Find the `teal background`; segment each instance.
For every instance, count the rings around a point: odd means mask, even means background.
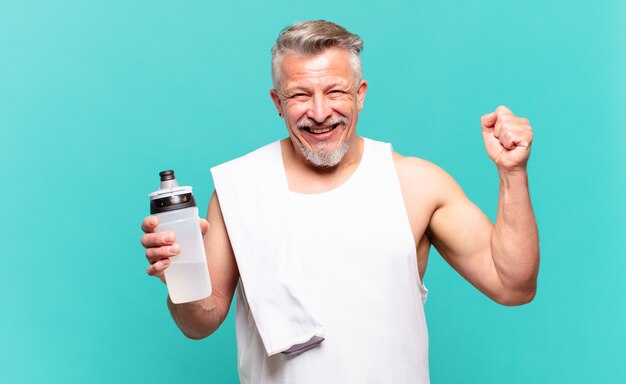
[[[202,341],[186,340],[172,322],[165,305],[166,287],[144,273],[147,265],[140,242],[140,222],[148,211],[148,193],[157,188],[157,172],[174,168],[182,184],[192,184],[202,212],[213,189],[208,168],[287,135],[267,95],[270,88],[269,49],[281,28],[297,20],[324,18],[338,22],[365,39],[364,72],[370,88],[358,128],[362,135],[393,143],[398,152],[431,160],[453,175],[473,201],[494,219],[499,179],[483,148],[478,117],[503,103],[532,122],[535,138],[530,164],[531,192],[540,230],[542,260],[537,298],[528,306],[509,308],[496,305],[464,281],[433,251],[425,281],[431,292],[426,307],[430,336],[430,368],[433,383],[623,383],[626,379],[626,249],[625,245],[626,85],[626,6],[620,2],[536,1],[386,1],[382,2],[198,1],[0,1],[0,255],[0,381],[4,383],[88,383],[175,382],[236,383],[237,370],[233,312],[216,334]]]

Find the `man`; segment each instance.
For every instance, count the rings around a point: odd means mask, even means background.
[[[481,117],[482,133],[487,153],[497,166],[500,179],[499,206],[495,225],[471,202],[448,174],[430,162],[392,152],[390,146],[357,136],[356,127],[368,88],[361,76],[361,38],[326,20],[298,23],[283,30],[272,51],[272,75],[274,88],[269,92],[279,115],[284,119],[290,137],[258,151],[272,154],[280,161],[266,166],[284,176],[285,186],[271,185],[290,208],[280,220],[265,219],[264,226],[281,226],[284,241],[293,245],[286,261],[296,260],[303,272],[297,281],[325,329],[324,341],[297,354],[265,353],[259,325],[265,320],[249,305],[258,299],[246,296],[261,294],[246,283],[254,278],[245,264],[255,257],[232,251],[238,240],[231,239],[239,222],[226,212],[236,210],[237,201],[224,194],[216,178],[217,193],[211,197],[206,221],[201,220],[213,294],[204,300],[183,304],[167,303],[174,319],[186,337],[201,339],[215,331],[226,317],[235,290],[238,286],[237,329],[241,381],[255,383],[428,383],[427,338],[423,310],[426,291],[422,283],[431,243],[451,266],[479,290],[503,306],[529,303],[535,295],[539,259],[538,236],[528,191],[526,167],[533,135],[529,122],[502,106]],[[153,233],[158,220],[148,216],[141,226],[146,234],[142,239],[150,265],[147,272],[165,281],[163,273],[179,250],[173,233]],[[234,163],[252,168],[260,155],[252,154]],[[255,236],[254,230],[248,230],[243,236]],[[269,282],[276,276],[263,276]],[[237,216],[246,219],[246,211]]]

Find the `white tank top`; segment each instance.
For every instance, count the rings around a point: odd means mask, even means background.
[[[301,194],[288,191],[288,235],[293,249],[299,252],[304,272],[301,284],[326,331],[326,339],[316,347],[294,355],[277,354],[268,357],[250,312],[241,283],[237,289],[236,322],[240,379],[242,384],[318,384],[383,383],[404,384],[429,383],[427,327],[423,308],[427,293],[419,277],[416,256],[416,246],[410,226],[389,144],[365,139],[363,158],[351,178],[335,189],[321,194]],[[280,142],[272,144],[275,156],[281,157]]]

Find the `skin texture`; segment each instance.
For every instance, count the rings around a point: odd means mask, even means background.
[[[363,146],[362,139],[357,139],[356,126],[358,119],[358,112],[362,109],[367,89],[367,82],[363,80],[356,84],[349,55],[346,51],[338,49],[328,49],[324,54],[311,57],[294,54],[287,54],[283,57],[281,89],[271,89],[270,94],[279,114],[284,118],[293,146],[283,141],[283,153],[291,190],[304,193],[315,193],[332,188],[348,178],[360,161]],[[319,142],[324,142],[332,149],[337,148],[342,140],[351,144],[348,151],[339,165],[330,169],[315,167],[305,160],[296,148],[300,145],[313,149]],[[348,120],[348,124],[341,124],[331,132],[320,138],[296,126],[297,122],[304,119],[309,119],[315,122],[314,127],[321,129],[329,127],[325,122],[342,117]]]
[[[486,151],[497,167],[500,180],[500,192],[496,224],[491,223],[481,210],[468,200],[459,186],[445,171],[425,160],[393,154],[411,227],[417,247],[418,271],[422,280],[425,274],[430,246],[434,245],[447,262],[461,275],[487,296],[502,305],[518,305],[528,303],[535,296],[539,259],[538,234],[529,196],[526,167],[532,141],[532,130],[527,120],[516,116],[503,105],[483,116],[480,120]],[[359,164],[363,151],[363,141],[356,133],[358,113],[362,108],[367,90],[367,81],[356,81],[347,52],[339,49],[329,49],[313,57],[286,53],[281,66],[282,79],[280,89],[271,90],[270,95],[279,114],[284,118],[289,137],[281,142],[288,185],[292,191],[302,193],[321,193],[338,187],[350,177]],[[213,291],[209,298],[190,303],[174,304],[168,300],[168,306],[175,321],[186,336],[196,339],[206,337],[216,330],[226,317],[239,277],[238,270],[220,209],[218,197],[214,192],[210,201],[206,220],[200,219]],[[147,272],[165,282],[163,272],[179,250],[172,233],[153,233],[157,223],[156,217],[148,216],[141,225],[145,234],[142,239],[149,265]],[[333,167],[316,167],[306,160],[298,147],[304,146],[312,150],[333,150],[343,141],[349,144],[348,150],[340,163]],[[321,134],[310,133],[310,129],[326,130],[339,117],[345,122],[334,126],[332,131]],[[309,121],[309,131],[297,125],[303,119]]]

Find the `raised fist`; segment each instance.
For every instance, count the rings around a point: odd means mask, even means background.
[[[532,129],[528,120],[514,115],[513,112],[504,106],[499,106],[495,111],[484,115],[481,118],[482,133],[486,150],[488,155],[494,162],[499,170],[510,171],[521,170],[525,170],[528,159],[533,138],[533,134]]]

